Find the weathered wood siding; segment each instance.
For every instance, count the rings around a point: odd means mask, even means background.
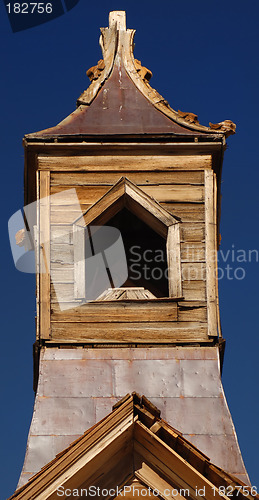
[[[50,194],[53,195],[72,188],[76,190],[82,212],[86,210],[102,196],[123,176],[134,182],[145,192],[154,198],[173,215],[181,218],[181,258],[183,298],[178,302],[160,299],[155,303],[149,302],[129,303],[125,302],[104,304],[94,303],[74,308],[74,260],[72,224],[81,213],[77,210],[69,193],[63,197],[62,206],[54,197],[50,202],[51,244],[50,252],[51,260],[51,274],[56,283],[50,285],[51,301],[51,317],[50,338],[57,341],[116,342],[144,342],[151,343],[201,341],[208,341],[207,311],[205,221],[205,172],[211,172],[211,159],[209,155],[170,156],[129,155],[125,154],[120,156],[39,156],[38,167],[44,177],[50,171]],[[70,308],[61,312],[58,300],[63,302]],[[216,209],[210,206],[209,210]]]

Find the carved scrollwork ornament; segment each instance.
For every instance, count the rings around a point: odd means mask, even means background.
[[[227,136],[235,134],[236,130],[236,124],[234,123],[230,120],[225,120],[221,122],[215,124],[209,123],[210,128],[219,132],[225,133],[226,138]]]

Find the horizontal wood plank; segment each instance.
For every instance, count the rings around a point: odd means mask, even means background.
[[[204,302],[200,301],[182,301],[178,303],[178,320],[181,321],[192,321],[207,322],[207,309],[205,301]]]
[[[76,188],[72,189],[67,186],[53,186],[51,189],[51,195],[59,194],[58,197],[53,196],[50,201],[51,203],[51,207],[57,205],[63,206],[68,205],[73,205],[74,201],[74,189],[81,204],[92,204],[96,202],[100,198],[110,189],[110,185],[88,185],[86,186],[77,186]]]
[[[196,262],[192,263],[192,262],[188,263],[184,262],[186,263],[182,263],[182,279],[185,281],[194,281],[192,280],[204,281],[206,278],[206,267],[205,263]]]
[[[203,223],[182,223],[181,226],[181,241],[184,242],[204,242],[205,240],[205,224]]]
[[[181,259],[182,263],[185,262],[205,262],[205,243],[203,242],[194,242],[190,241],[192,242],[181,242]]]
[[[190,281],[184,281],[183,284],[183,296],[185,300],[190,301],[194,300],[195,301],[206,301],[206,282],[204,281],[192,281],[188,280]]]
[[[160,184],[154,185],[147,185],[141,186],[141,189],[150,196],[154,198],[159,202],[185,202],[200,203],[204,201],[204,187],[200,185],[182,184],[168,185],[160,182]],[[80,204],[92,204],[99,200],[110,188],[111,186],[89,185],[75,187],[76,193]],[[66,186],[64,190],[64,186],[53,186],[51,189],[51,195],[60,194],[60,197],[51,197],[50,201],[51,205],[73,205],[74,199],[74,192]]]
[[[205,209],[203,203],[185,203],[177,202],[179,203],[161,202],[162,206],[171,213],[175,216],[179,217],[182,222],[205,222]]]
[[[48,170],[63,171],[70,170],[74,171],[87,170],[103,171],[104,170],[118,171],[139,170],[161,170],[182,169],[186,170],[191,169],[197,170],[207,168],[211,168],[212,162],[210,155],[183,155],[179,156],[173,155],[146,155],[136,154],[133,149],[131,154],[111,155],[107,154],[103,155],[69,156],[54,156],[38,155],[38,165],[40,170]]]
[[[136,321],[136,316],[143,321],[158,321],[158,319],[162,321],[176,321],[178,316],[178,321],[190,321],[207,322],[207,313],[206,302],[192,301],[181,302],[177,310],[177,304],[174,309],[171,304],[163,304],[162,307],[158,304],[128,303],[126,309],[124,304],[123,308],[118,307],[117,304],[111,303],[107,304],[107,310],[98,304],[89,304],[76,307],[72,301],[70,304],[71,309],[61,312],[58,303],[53,303],[51,309],[51,320],[55,322],[96,322],[96,318],[101,316],[102,320],[115,322],[120,321],[126,322],[131,321]],[[88,310],[83,308],[89,308]]]
[[[56,225],[69,225],[74,223],[74,221],[84,214],[91,206],[91,204],[80,204],[80,206],[76,206],[74,205],[63,205],[65,206],[56,205],[52,206],[50,212],[50,216],[51,224]]]
[[[205,218],[204,204],[200,203],[173,203],[161,202],[161,205],[173,215],[180,218],[182,222],[191,223],[200,223],[204,222]],[[80,203],[80,208],[74,205],[53,205],[51,208],[51,223],[55,225],[60,224],[69,224],[73,223],[76,219],[87,211],[91,207],[92,203]]]
[[[72,244],[73,240],[73,229],[72,225],[63,225],[61,226],[57,224],[58,225],[51,225],[51,229],[50,233],[51,237],[51,242],[54,244]]]
[[[97,343],[101,343],[118,342],[127,343],[131,342],[138,343],[142,342],[147,343],[151,342],[158,343],[192,341],[196,342],[201,341],[206,341],[207,337],[207,328],[204,323],[194,322],[175,322],[147,323],[143,322],[131,323],[98,323],[53,323],[51,327],[52,334],[51,339],[56,341],[63,340],[74,340]]]
[[[65,265],[58,262],[55,264],[56,263],[51,263],[51,281],[58,284],[67,283],[71,284],[74,283],[74,265],[72,264],[68,265],[70,264]]]
[[[177,321],[177,304],[175,303],[148,302],[144,303],[118,301],[117,303],[112,302],[103,304],[97,303],[92,303],[84,304],[76,308],[52,313],[52,321],[59,322],[75,322],[96,323],[97,319],[100,323],[121,322],[154,322]]]
[[[123,172],[123,175],[130,179],[133,182],[140,186],[148,184],[194,184],[204,184],[204,175],[202,170],[193,170],[187,171],[183,170],[163,171],[158,172],[156,171],[150,171],[139,172],[129,170]],[[106,185],[113,186],[121,177],[121,172],[107,172],[104,178],[103,172],[69,172],[51,172],[51,186],[65,186],[70,188],[78,186],[84,186],[88,184],[97,185]]]
[[[52,243],[51,246],[51,250],[50,254],[51,258],[51,264],[56,263],[56,264],[67,265],[67,264],[72,265],[74,264],[74,246],[69,244],[60,244]]]

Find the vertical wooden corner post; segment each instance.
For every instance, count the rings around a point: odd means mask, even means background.
[[[215,188],[214,177],[215,173],[211,170],[205,170],[205,237],[206,259],[207,295],[208,325],[208,336],[218,336],[217,319],[217,257],[216,253],[217,249],[216,240],[215,219],[216,207],[214,206],[215,200],[214,190]]]
[[[50,171],[41,171],[39,175],[39,195],[40,197],[38,206],[39,214],[38,221],[39,219],[39,233],[38,237],[40,253],[39,254],[39,291],[40,295],[39,316],[39,330],[40,338],[45,339],[50,339],[50,197]]]

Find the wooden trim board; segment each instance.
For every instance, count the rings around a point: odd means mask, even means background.
[[[218,335],[217,328],[217,293],[216,289],[217,285],[216,278],[216,264],[217,260],[216,249],[215,212],[214,199],[215,201],[214,192],[214,184],[213,171],[205,171],[205,244],[206,266],[206,280],[207,300],[208,322],[208,336],[212,336],[216,337]]]
[[[39,311],[39,319],[40,337],[47,340],[50,336],[50,272],[49,268],[50,260],[50,198],[49,200],[50,192],[50,172],[41,172],[39,182],[39,192],[40,196],[39,205],[39,234],[40,260],[39,291],[40,296]]]

